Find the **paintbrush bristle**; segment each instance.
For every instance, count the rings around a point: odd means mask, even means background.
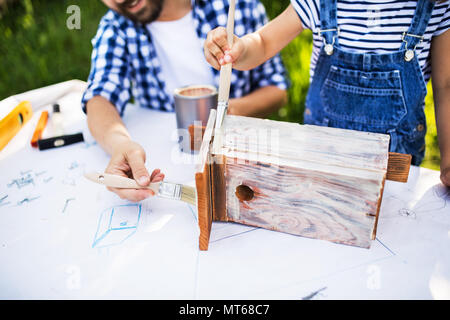
[[[185,185],[183,185],[181,191],[181,201],[187,202],[188,203],[192,205],[196,205],[197,200],[196,197],[196,189],[193,187]]]

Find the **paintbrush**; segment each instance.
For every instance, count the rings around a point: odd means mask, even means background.
[[[215,127],[216,129],[220,129],[225,115],[227,113],[229,96],[231,78],[232,70],[232,63],[228,63],[222,66],[221,66],[219,78],[219,87],[218,98],[217,115]],[[233,44],[234,30],[235,1],[236,0],[231,0],[230,3],[228,14],[227,26],[226,26],[228,45],[231,50]]]
[[[182,201],[196,206],[197,200],[196,188],[189,186],[165,181],[153,183],[147,186],[140,186],[135,180],[117,175],[115,175],[104,173],[94,173],[85,173],[84,176],[88,179],[92,181],[109,187],[129,189],[150,189],[159,197]]]

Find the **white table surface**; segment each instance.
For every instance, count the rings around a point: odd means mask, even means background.
[[[35,110],[34,116],[0,154],[0,299],[450,299],[450,191],[440,183],[439,172],[412,166],[408,183],[386,182],[376,237],[370,249],[358,248],[230,223],[213,222],[209,251],[198,251],[197,209],[184,203],[154,197],[136,205],[122,200],[102,186],[87,181],[82,175],[85,171],[103,171],[109,160],[108,155],[95,143],[86,126],[86,119],[80,108],[81,91],[73,91],[58,100],[65,117],[67,133],[83,132],[86,142],[46,151],[31,148],[29,142],[41,110],[50,110],[49,104]],[[166,175],[166,180],[192,184],[196,158],[179,153],[176,141],[175,114],[147,110],[130,105],[125,111],[124,120],[132,135],[146,150],[148,169],[161,168]],[[45,88],[33,92],[33,99],[48,99],[53,88]],[[45,134],[50,134],[50,125]]]

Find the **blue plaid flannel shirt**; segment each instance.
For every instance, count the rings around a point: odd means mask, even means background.
[[[88,81],[88,86],[82,98],[82,107],[86,112],[86,103],[95,96],[102,96],[110,101],[122,115],[132,96],[140,106],[167,111],[173,111],[173,97],[166,94],[164,81],[162,78],[161,67],[153,44],[151,35],[146,27],[135,23],[110,9],[100,21],[97,33],[92,41],[93,47],[91,69]],[[283,64],[279,55],[250,71],[241,71],[233,70],[230,92],[230,98],[240,97],[250,93],[258,88],[270,85],[274,85],[282,89],[287,89],[288,85]],[[208,32],[218,26],[226,26],[229,0],[192,0],[193,14],[197,32],[203,46]],[[240,37],[248,33],[255,31],[268,22],[264,6],[257,0],[237,0],[236,4],[235,21],[235,34]],[[211,67],[214,76],[215,86],[219,85],[219,72]]]

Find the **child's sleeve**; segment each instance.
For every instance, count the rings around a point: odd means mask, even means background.
[[[436,30],[433,34],[433,36],[438,36],[442,34],[450,28],[450,1],[448,1],[439,6],[434,10],[442,10],[443,14],[440,22]]]
[[[318,9],[317,11],[317,6],[315,2],[315,0],[291,0],[291,3],[293,7],[296,11],[302,23],[303,27],[314,31],[316,27],[314,23],[315,19],[314,18],[314,11],[317,15]]]

